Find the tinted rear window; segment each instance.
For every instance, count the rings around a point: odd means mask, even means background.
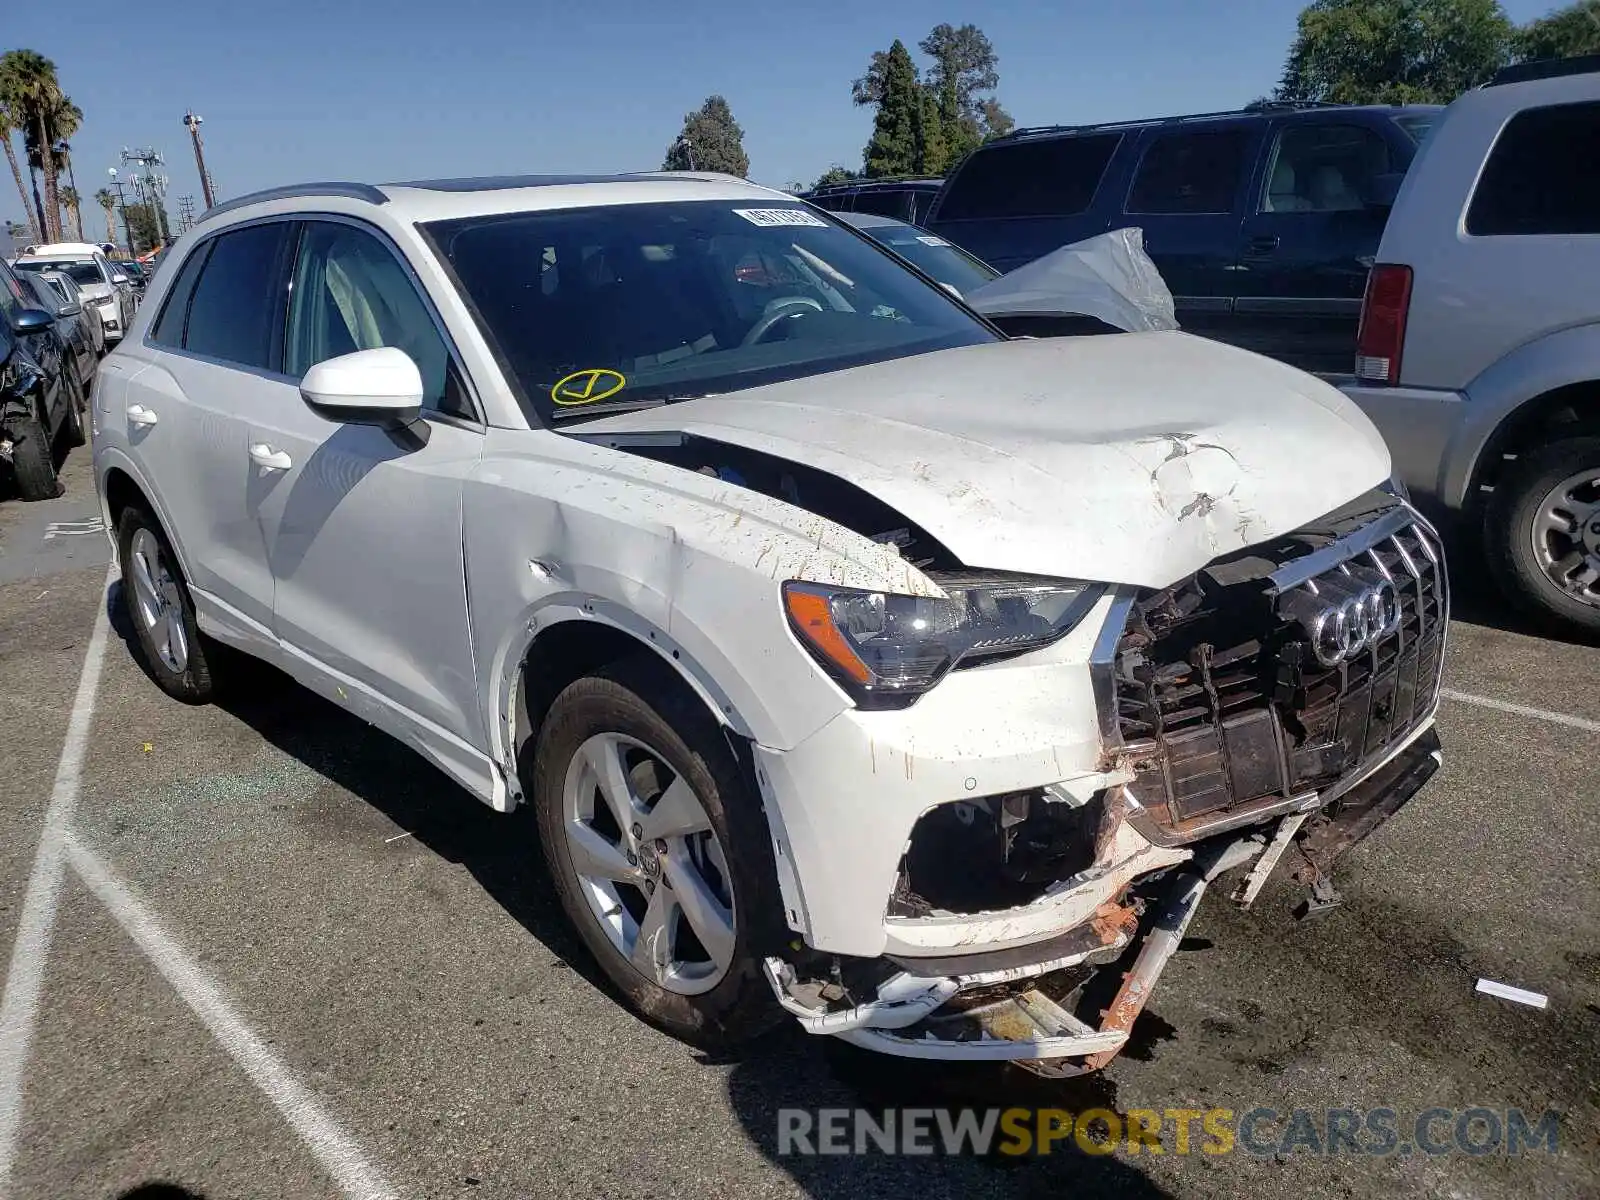
[[[1125,211],[1131,214],[1225,214],[1233,211],[1253,134],[1244,128],[1164,134],[1157,137],[1144,154],[1131,188]]]
[[[998,143],[974,153],[950,184],[937,214],[939,220],[1011,217],[1079,215],[1089,207],[1122,137],[1116,134]]]
[[[1510,120],[1498,139],[1481,176],[1466,218],[1469,235],[1600,234],[1600,101],[1528,109]]]
[[[881,190],[865,190],[856,194],[853,211],[899,218],[905,215],[908,208],[910,195],[905,191],[883,189]]]
[[[259,369],[278,370],[274,334],[281,334],[284,318],[284,248],[291,226],[282,222],[248,227],[219,236],[204,267],[190,305],[184,345],[189,351]]]

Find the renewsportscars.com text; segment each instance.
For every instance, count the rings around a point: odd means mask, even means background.
[[[1053,1152],[1228,1155],[1242,1152],[1261,1157],[1301,1154],[1317,1156],[1506,1155],[1558,1152],[1559,1114],[1550,1109],[1531,1117],[1518,1108],[1432,1108],[1408,1115],[1389,1108],[1253,1109],[1195,1108],[1133,1109],[1121,1114],[1100,1107],[1083,1110],[1020,1107],[1005,1109],[779,1109],[778,1116],[779,1155],[1047,1155]]]

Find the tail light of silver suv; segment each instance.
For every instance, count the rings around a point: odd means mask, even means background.
[[[1357,345],[1355,373],[1364,382],[1398,384],[1414,273],[1410,266],[1380,263],[1371,267],[1362,308]]]

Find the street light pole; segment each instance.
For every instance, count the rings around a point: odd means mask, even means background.
[[[207,209],[214,207],[215,201],[210,177],[205,164],[202,141],[199,128],[204,119],[191,111],[186,113],[184,122],[190,133],[203,194]]]

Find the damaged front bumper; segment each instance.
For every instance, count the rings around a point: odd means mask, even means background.
[[[1223,834],[1170,853],[1181,858],[1117,887],[1115,898],[1100,900],[1086,920],[1046,941],[1006,950],[938,957],[887,956],[871,961],[818,955],[796,962],[769,956],[763,965],[778,1002],[810,1033],[837,1037],[869,1049],[903,1057],[966,1061],[1010,1061],[1048,1077],[1069,1077],[1102,1068],[1121,1051],[1211,883],[1227,871],[1250,866],[1231,898],[1248,908],[1278,864],[1284,861],[1295,879],[1313,888],[1314,912],[1338,902],[1330,884],[1333,862],[1412,798],[1441,765],[1438,737],[1430,721],[1365,775],[1333,798],[1278,818],[1276,824]],[[1135,804],[1127,797],[1110,812],[1095,863],[1032,905],[1059,903],[1077,893],[1099,898],[1123,861],[1157,849],[1134,830]]]

